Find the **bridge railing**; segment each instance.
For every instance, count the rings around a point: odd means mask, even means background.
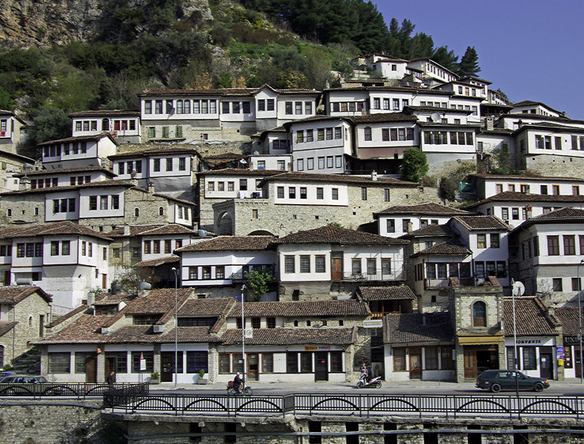
[[[21,396],[36,398],[40,398],[48,396],[61,396],[81,398],[96,396],[105,397],[108,392],[132,393],[133,392],[148,396],[149,390],[149,384],[116,383],[112,385],[104,383],[4,383],[0,383],[0,397]],[[126,401],[126,396],[123,401]]]
[[[304,415],[345,415],[370,417],[396,414],[406,417],[421,417],[438,416],[451,418],[474,417],[478,415],[487,418],[510,418],[559,416],[582,419],[584,407],[584,397],[574,396],[551,397],[530,395],[517,397],[513,395],[506,396],[496,395],[472,396],[443,395],[439,396],[413,395],[380,395],[362,394],[352,395],[300,394],[272,396],[184,395],[157,395],[153,396],[120,392],[114,395],[106,394],[104,398],[104,406],[112,408],[112,412],[131,414],[211,415],[235,416],[258,415],[270,416],[291,414]]]

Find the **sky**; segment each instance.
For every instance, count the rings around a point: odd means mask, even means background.
[[[435,47],[446,46],[461,58],[469,46],[475,46],[481,71],[476,75],[491,82],[490,89],[500,89],[514,102],[529,100],[541,102],[558,111],[565,111],[570,119],[584,120],[584,19],[584,2],[577,0],[568,1],[564,0],[496,0],[479,2],[472,0],[371,0],[382,14],[388,27],[393,17],[401,24],[404,19],[409,19],[415,27],[412,36],[420,32],[431,36]]]

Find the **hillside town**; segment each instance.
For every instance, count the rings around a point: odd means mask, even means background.
[[[487,368],[518,368],[527,375],[559,380],[582,377],[581,295],[584,246],[584,123],[537,101],[510,102],[485,79],[459,76],[430,59],[408,60],[372,55],[362,58],[356,74],[339,87],[319,91],[263,87],[198,90],[157,89],[140,92],[140,110],[89,110],[72,114],[71,137],[40,143],[38,160],[21,155],[18,150],[28,127],[17,111],[0,111],[0,366],[15,368],[34,357],[32,371],[58,382],[103,382],[113,370],[118,382],[215,383],[230,381],[240,371],[251,381],[270,382],[357,381],[362,363],[385,380],[470,381]],[[402,179],[404,159],[412,150],[424,154],[429,172],[418,181]],[[440,179],[457,178],[452,198],[445,195]]]

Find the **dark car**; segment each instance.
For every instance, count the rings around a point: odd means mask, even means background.
[[[12,371],[0,371],[0,379],[2,379],[6,377],[16,375],[16,373]]]
[[[0,379],[0,396],[5,396],[22,395],[26,396],[35,395],[57,395],[61,394],[61,388],[57,385],[50,383],[44,376],[26,375],[12,375]]]
[[[520,390],[530,390],[540,392],[550,386],[549,382],[546,378],[533,377],[527,376],[520,372],[512,370],[488,370],[478,375],[476,382],[476,387],[493,392],[498,392],[502,390],[516,390],[516,386]]]

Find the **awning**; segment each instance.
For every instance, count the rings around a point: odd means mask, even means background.
[[[479,345],[500,344],[504,344],[504,337],[499,335],[495,336],[491,335],[485,336],[476,336],[457,336],[459,344],[464,346],[469,345]]]

